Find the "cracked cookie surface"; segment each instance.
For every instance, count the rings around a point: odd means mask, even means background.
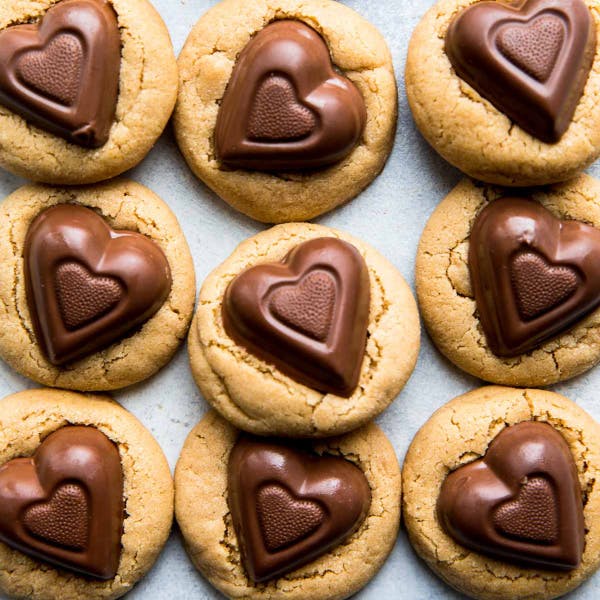
[[[212,584],[229,598],[275,600],[340,600],[354,594],[372,578],[382,565],[395,543],[400,519],[400,472],[394,449],[382,431],[374,423],[339,438],[310,442],[315,453],[343,457],[358,466],[364,473],[371,489],[372,499],[367,517],[358,530],[344,542],[312,562],[280,578],[264,584],[252,585],[242,567],[238,545],[227,503],[227,467],[229,454],[240,432],[211,410],[196,426],[187,438],[176,468],[176,517],[185,539],[187,551],[193,563]]]
[[[357,195],[380,173],[391,150],[397,116],[397,89],[390,52],[381,34],[354,11],[340,3],[328,0],[259,0],[252,2],[241,0],[225,0],[212,7],[195,25],[179,57],[180,87],[174,118],[175,130],[179,146],[192,171],[224,200],[236,209],[259,221],[276,223],[310,219],[332,209]],[[343,160],[328,168],[290,173],[272,173],[225,169],[215,156],[213,137],[219,107],[238,55],[254,35],[272,21],[281,19],[298,20],[315,29],[327,43],[334,65],[357,86],[364,99],[367,113],[367,123],[362,138],[352,152]]]
[[[44,600],[60,598],[72,600],[111,599],[120,597],[126,593],[150,570],[170,533],[173,510],[173,484],[166,458],[154,438],[136,418],[107,396],[84,395],[60,390],[36,389],[13,394],[0,401],[0,465],[18,457],[31,456],[48,435],[66,425],[94,426],[118,446],[123,471],[125,511],[121,556],[118,572],[114,579],[107,581],[95,581],[66,570],[51,567],[3,544],[0,544],[0,590],[11,597]]]
[[[195,290],[195,275],[190,251],[176,218],[164,202],[144,186],[125,180],[117,180],[106,184],[72,189],[30,185],[18,189],[0,204],[0,263],[4,266],[0,272],[0,356],[16,371],[44,385],[86,391],[119,389],[150,377],[169,361],[186,334],[193,310]],[[104,349],[78,361],[57,368],[47,360],[35,338],[32,321],[27,303],[23,256],[25,239],[30,225],[40,212],[51,206],[64,203],[81,205],[93,209],[114,229],[129,230],[143,234],[159,245],[168,260],[172,277],[171,291],[161,308],[139,328]]]
[[[494,355],[488,346],[479,320],[468,267],[469,236],[476,216],[488,203],[503,196],[517,195],[514,191],[477,184],[465,179],[440,203],[428,221],[419,244],[415,271],[418,302],[424,322],[437,348],[458,367],[483,380],[507,385],[528,386],[545,386],[571,378],[591,368],[600,361],[600,308],[596,310],[564,333],[526,353],[512,358],[505,358]],[[576,220],[600,228],[600,181],[582,174],[576,179],[544,189],[530,190],[527,195],[547,208],[556,218]]]
[[[173,110],[177,93],[177,66],[168,31],[160,16],[148,0],[108,0],[115,10],[121,37],[121,66],[116,114],[107,143],[99,149],[84,149],[30,124],[25,120],[0,104],[0,166],[20,176],[36,181],[57,184],[77,184],[92,183],[112,178],[135,166],[145,157],[161,134]],[[40,21],[47,10],[61,0],[37,0],[31,3],[20,0],[4,0],[0,5],[0,31],[8,26]]]
[[[596,23],[598,43],[590,75],[569,128],[557,144],[546,144],[526,133],[458,76],[453,69],[444,49],[446,33],[454,17],[462,10],[480,0],[441,0],[430,9],[416,28],[410,41],[405,74],[407,95],[416,125],[427,140],[447,161],[474,178],[496,184],[511,186],[539,185],[568,180],[586,168],[600,156],[600,112],[596,108],[600,94],[600,8],[595,0],[585,0]]]
[[[529,599],[544,600],[558,597],[577,587],[600,566],[600,523],[597,517],[600,507],[600,494],[597,483],[600,473],[600,425],[582,409],[565,397],[550,391],[489,386],[477,389],[453,400],[438,410],[425,424],[413,439],[403,466],[403,517],[412,545],[432,570],[450,585],[469,596],[483,600],[510,600]],[[565,572],[520,567],[484,556],[461,546],[445,533],[437,517],[436,506],[441,486],[449,472],[484,456],[491,441],[505,428],[520,422],[532,420],[546,422],[555,428],[564,438],[573,454],[584,501],[585,547],[580,566],[574,570]]]
[[[302,223],[275,226],[243,242],[225,262],[211,273],[203,284],[188,340],[188,349],[193,376],[206,400],[235,426],[259,435],[276,435],[298,437],[323,437],[347,432],[369,421],[386,408],[404,386],[414,368],[419,350],[420,326],[416,305],[410,289],[400,274],[387,260],[371,247],[345,233],[322,226]],[[228,285],[240,272],[258,264],[280,261],[296,246],[308,240],[322,237],[335,237],[354,245],[365,260],[370,277],[371,293],[367,340],[358,386],[349,399],[322,393],[298,383],[270,364],[261,360],[233,341],[225,331],[222,318],[222,301]]]

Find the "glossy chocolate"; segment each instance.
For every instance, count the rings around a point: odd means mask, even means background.
[[[256,582],[262,582],[278,577],[312,561],[349,537],[364,522],[371,503],[370,487],[363,472],[352,463],[342,458],[308,453],[281,441],[242,436],[237,442],[230,454],[228,477],[228,501],[244,565],[249,578]]]
[[[546,423],[527,421],[506,428],[492,441],[484,458],[468,464],[449,474],[443,483],[437,505],[440,522],[450,536],[463,546],[493,557],[528,566],[557,569],[573,569],[579,566],[585,542],[583,506],[576,466],[568,445],[559,432]]]
[[[113,231],[103,219],[91,209],[75,205],[61,204],[45,210],[32,222],[26,237],[24,254],[27,298],[37,340],[50,362],[59,365],[82,358],[104,348],[132,331],[158,311],[168,296],[171,288],[171,276],[168,261],[158,245],[141,234],[125,231]]]
[[[105,580],[115,578],[119,565],[124,514],[122,469],[118,449],[104,434],[92,427],[66,426],[54,432],[45,439],[32,457],[14,459],[0,467],[0,540],[10,546],[36,558],[90,577]]]
[[[280,370],[299,382],[315,389],[347,397],[352,394],[358,383],[365,349],[370,302],[370,282],[366,264],[354,246],[335,238],[317,238],[297,246],[281,262],[256,266],[243,272],[234,279],[227,289],[224,297],[222,314],[226,332],[238,343],[263,360],[272,363]]]
[[[0,103],[35,125],[80,146],[94,148],[106,144],[115,115],[119,81],[121,44],[117,18],[110,4],[104,0],[63,0],[50,8],[38,25],[28,24],[11,26],[0,32]]]
[[[488,205],[477,217],[470,233],[469,265],[479,318],[489,347],[497,356],[515,356],[532,350],[548,339],[565,331],[600,305],[600,230],[577,221],[560,221],[537,202],[520,198],[503,198]]]
[[[326,43],[313,29],[298,21],[283,20],[272,23],[256,34],[240,54],[223,98],[216,123],[215,140],[217,156],[222,163],[233,168],[252,169],[265,171],[306,169],[327,166],[339,161],[349,154],[360,140],[366,121],[366,110],[362,96],[353,82],[335,72]]]
[[[517,4],[489,1],[479,2],[462,11],[450,25],[446,38],[446,52],[457,74],[525,131],[546,143],[557,143],[569,127],[589,75],[596,49],[596,33],[595,22],[584,0],[528,0]]]

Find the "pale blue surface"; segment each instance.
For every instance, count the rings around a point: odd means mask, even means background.
[[[414,289],[414,261],[419,237],[428,218],[438,203],[461,178],[461,174],[446,163],[426,144],[414,127],[404,91],[403,74],[409,36],[422,15],[434,3],[430,0],[345,0],[345,4],[355,9],[379,28],[385,36],[393,54],[399,88],[400,116],[394,149],[384,172],[364,193],[349,204],[321,218],[318,222],[345,230],[375,246],[395,265]],[[170,205],[179,219],[194,256],[198,284],[233,251],[238,243],[265,228],[230,209],[192,175],[179,152],[169,127],[145,162],[127,175],[152,189]],[[116,399],[137,416],[152,432],[164,450],[173,469],[187,433],[208,408],[190,377],[185,349],[181,349],[173,361],[150,381],[115,394]],[[452,398],[480,385],[479,381],[462,373],[442,357],[424,333],[421,352],[415,372],[400,396],[378,421],[392,441],[401,461],[417,430],[437,408]],[[401,531],[396,547],[381,571],[356,598],[362,600],[383,600],[404,598],[412,600],[462,599],[431,573],[412,551],[405,533]],[[223,598],[192,567],[181,544],[179,532],[175,531],[153,570],[127,597],[138,600],[178,600]],[[198,0],[153,0],[170,30],[177,54],[181,48],[192,25],[214,1]],[[583,376],[556,388],[600,419],[600,404],[596,396],[600,383],[600,372],[598,368]],[[35,385],[0,363],[0,397]],[[600,578],[599,574],[567,597],[573,600],[594,600],[600,596]],[[0,199],[25,182],[0,170]],[[600,163],[589,170],[600,178]]]

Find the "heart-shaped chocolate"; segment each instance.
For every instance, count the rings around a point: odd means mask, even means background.
[[[280,370],[299,382],[315,389],[349,397],[357,386],[365,350],[370,302],[370,283],[367,267],[359,252],[351,245],[335,238],[317,238],[299,245],[290,252],[281,263],[259,265],[243,272],[232,281],[225,294],[222,313],[225,328],[229,336],[261,359],[274,364]]]
[[[339,161],[349,154],[360,140],[366,121],[366,111],[363,97],[352,82],[335,71],[326,43],[313,29],[298,21],[282,20],[269,24],[251,39],[238,58],[219,110],[215,131],[215,144],[219,160],[229,167],[264,171],[305,169],[327,166]]]
[[[490,349],[498,356],[514,356],[530,351],[545,341],[565,331],[600,305],[600,230],[577,221],[560,221],[537,202],[521,198],[503,198],[490,203],[477,217],[470,233],[469,268],[480,321]]]
[[[75,205],[56,205],[40,214],[33,222],[28,231],[25,243],[25,267],[28,303],[37,339],[42,349],[52,364],[59,365],[85,357],[113,343],[140,325],[158,311],[168,296],[171,288],[171,277],[169,263],[159,246],[141,234],[123,231],[113,231],[99,215],[87,208]]]
[[[121,42],[116,15],[110,4],[104,0],[63,0],[49,9],[39,25],[28,24],[11,26],[0,32],[0,102],[35,125],[83,147],[99,147],[106,143],[115,115],[119,82]]]
[[[123,495],[123,476],[118,449],[104,434],[92,427],[66,426],[54,432],[45,439],[31,458],[16,458],[0,467],[0,540],[12,547],[43,561],[92,577],[105,580],[115,578],[119,565],[124,512]]]
[[[370,486],[363,472],[352,463],[342,458],[330,456],[319,456],[303,451],[283,442],[242,436],[231,451],[228,472],[228,501],[242,557],[248,575],[254,582],[261,582],[278,577],[312,561],[346,539],[358,529],[368,513],[371,500]]]
[[[446,52],[457,74],[519,126],[533,136],[547,143],[557,143],[569,127],[589,75],[596,49],[596,30],[594,20],[584,0],[527,0],[519,6],[489,1],[474,3],[459,14],[450,25],[446,37]]]
[[[559,569],[574,569],[580,564],[585,541],[583,505],[575,462],[567,443],[558,431],[546,423],[527,421],[505,428],[492,442],[483,458],[459,468],[447,476],[442,485],[437,505],[440,522],[448,534],[463,546],[494,557],[529,566]]]

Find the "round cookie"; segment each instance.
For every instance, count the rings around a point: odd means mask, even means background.
[[[151,568],[170,533],[173,507],[173,484],[166,458],[155,440],[137,419],[108,397],[82,395],[65,391],[41,389],[21,392],[8,397],[0,402],[0,419],[2,423],[0,465],[18,457],[28,457],[34,454],[44,439],[52,433],[68,425],[91,426],[103,433],[118,447],[123,474],[125,511],[120,560],[117,575],[108,581],[95,580],[49,566],[0,542],[0,590],[11,597],[45,600],[58,597],[76,599],[117,598],[127,593]]]
[[[356,13],[341,3],[330,0],[281,0],[275,3],[262,0],[250,3],[239,0],[225,0],[215,5],[198,22],[192,31],[178,60],[180,72],[180,89],[175,114],[175,130],[179,146],[191,169],[198,177],[234,208],[259,221],[273,223],[306,220],[328,211],[354,197],[370,183],[382,169],[392,146],[397,115],[397,92],[390,52],[380,33]],[[217,156],[214,136],[218,113],[238,56],[255,34],[275,20],[290,20],[308,24],[326,41],[334,66],[357,87],[364,100],[366,111],[366,125],[358,143],[346,157],[330,167],[289,172],[279,169],[264,172],[225,168]]]
[[[403,517],[412,546],[433,571],[454,588],[474,598],[489,600],[532,598],[547,599],[559,597],[578,586],[596,570],[600,563],[600,531],[596,516],[600,506],[600,494],[594,484],[600,469],[600,427],[586,412],[564,397],[548,391],[490,386],[478,389],[457,398],[440,408],[419,431],[410,446],[403,468]],[[522,567],[469,550],[452,539],[441,526],[436,507],[441,487],[449,472],[480,458],[485,454],[491,441],[507,427],[524,421],[538,421],[550,424],[563,436],[574,458],[584,504],[585,546],[580,565],[569,571]]]
[[[298,223],[277,226],[243,242],[225,262],[211,273],[205,281],[200,292],[198,308],[190,330],[188,348],[193,376],[207,401],[238,428],[260,435],[277,435],[298,437],[339,435],[365,424],[386,408],[400,391],[412,372],[418,355],[420,331],[417,309],[411,291],[397,270],[380,254],[364,243],[342,232],[318,225]],[[267,362],[236,343],[226,332],[223,320],[222,305],[228,285],[241,273],[256,265],[280,261],[293,249],[306,242],[318,238],[341,240],[353,245],[366,263],[370,293],[370,304],[365,315],[367,332],[366,350],[358,355],[357,386],[348,397],[318,391],[285,374],[271,362]]]
[[[84,147],[66,140],[34,125],[8,108],[2,101],[1,82],[3,78],[0,73],[0,166],[20,176],[36,181],[57,184],[86,184],[112,178],[137,165],[148,153],[166,126],[175,105],[177,90],[177,65],[166,25],[148,0],[107,0],[116,15],[120,46],[115,51],[120,59],[116,110],[107,141],[98,147]],[[64,95],[71,73],[62,71],[60,39],[74,30],[68,25],[49,34],[44,57],[38,58],[30,52],[33,65],[39,60],[49,63],[48,69],[61,71],[61,81],[47,81],[43,70],[30,74],[31,84],[24,93],[39,105],[45,94]],[[60,0],[41,0],[34,2],[7,0],[0,7],[0,35],[11,26],[39,22],[49,10],[60,6]],[[68,101],[69,110],[85,114],[91,103],[97,101],[97,96],[87,96],[98,78],[109,66],[107,58],[102,56],[86,60],[97,62],[91,70],[83,58],[79,73],[80,89],[74,81],[75,91],[67,89],[68,95],[81,94],[86,98]],[[101,42],[83,45],[86,53],[108,52],[110,39],[99,38]],[[80,117],[96,128],[97,117],[93,114]],[[109,94],[111,83],[103,82],[101,95]],[[14,64],[0,53],[0,64]],[[46,92],[35,92],[36,86]]]
[[[174,214],[153,192],[138,184],[124,179],[92,187],[72,189],[53,188],[37,185],[21,187],[0,204],[2,216],[0,227],[0,260],[3,266],[0,276],[0,295],[3,306],[0,317],[0,356],[18,372],[44,385],[85,391],[118,389],[143,380],[151,376],[169,361],[186,334],[193,311],[195,288],[195,276],[189,248]],[[59,365],[51,363],[38,340],[29,308],[24,254],[27,236],[31,224],[45,209],[62,204],[76,205],[93,209],[113,229],[137,232],[155,244],[164,254],[170,270],[171,286],[167,297],[154,314],[135,329],[124,334],[117,340],[77,361]],[[90,302],[102,288],[85,292]],[[118,313],[121,304],[106,318]],[[82,289],[74,285],[75,297]]]
[[[450,60],[445,47],[447,33],[454,18],[467,7],[477,4],[478,0],[441,0],[432,7],[414,31],[409,48],[405,73],[407,96],[417,126],[428,142],[449,162],[474,178],[491,183],[509,186],[539,185],[563,181],[575,176],[596,160],[600,153],[600,112],[596,108],[596,98],[600,92],[600,42],[596,47],[590,74],[569,126],[558,142],[544,142],[524,130],[458,75]],[[530,79],[526,88],[546,97],[534,110],[529,99],[528,109],[540,116],[556,103],[553,86],[560,85],[572,93],[576,86],[569,78],[572,74],[559,73],[563,66],[553,64],[558,74],[546,84]],[[527,48],[535,49],[536,40],[524,45],[519,28],[524,25],[520,22],[510,34],[523,46],[514,51],[523,54],[522,65],[547,60],[538,54],[526,59]],[[486,70],[492,86],[506,74],[506,60],[498,55]],[[600,16],[596,4],[590,0],[583,0],[590,10],[592,24],[596,24],[595,38],[600,40]],[[475,39],[485,34],[484,26],[472,24],[468,29]],[[538,1],[539,19],[551,14],[553,9],[542,6]],[[505,100],[515,97],[514,88],[509,89],[502,79]],[[541,34],[528,32],[528,40],[543,39]],[[517,18],[512,8],[506,10],[508,20]],[[510,68],[518,67],[519,59],[513,58]],[[575,32],[574,37],[585,38],[584,32]],[[559,41],[567,47],[572,42]],[[573,23],[569,23],[569,32],[573,31]],[[555,84],[556,76],[564,79]],[[464,42],[456,53],[464,49]],[[528,0],[532,6],[536,0]]]
[[[498,356],[492,352],[482,328],[469,272],[469,238],[476,216],[493,201],[504,196],[514,196],[514,192],[491,187],[464,180],[441,202],[432,215],[422,235],[416,260],[416,286],[419,305],[425,325],[438,349],[458,367],[483,380],[501,384],[523,386],[544,386],[573,377],[593,367],[600,359],[600,311],[596,309],[563,333],[522,354],[510,357]],[[526,195],[550,211],[555,218],[572,219],[600,228],[600,182],[587,175],[581,175],[576,179],[544,189],[532,190]]]
[[[240,433],[212,410],[192,431],[186,441],[176,468],[176,517],[184,537],[188,553],[193,563],[212,584],[229,598],[326,600],[347,598],[364,586],[380,568],[394,545],[398,531],[400,515],[400,474],[394,450],[382,431],[373,423],[343,437],[310,443],[316,453],[344,457],[363,471],[371,491],[371,504],[366,518],[355,533],[343,543],[306,565],[279,579],[253,586],[243,569],[237,540],[227,499],[228,463],[230,453]]]

